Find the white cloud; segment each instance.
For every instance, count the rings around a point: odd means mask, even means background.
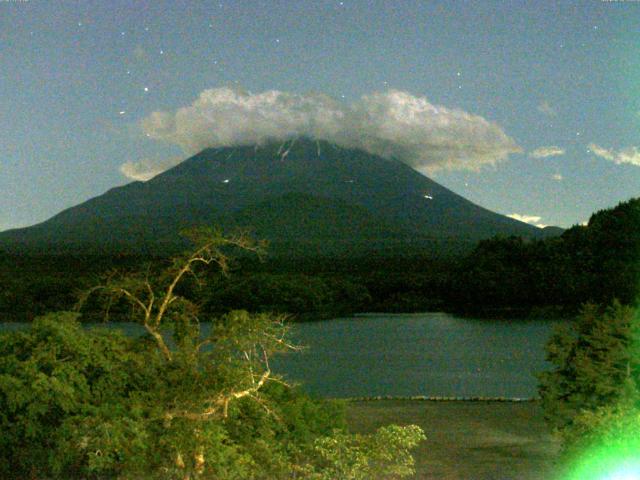
[[[540,216],[526,215],[522,215],[515,213],[506,215],[509,217],[516,220],[533,225],[539,228],[543,228],[548,225],[540,223],[541,218]]]
[[[460,110],[433,105],[425,98],[394,90],[364,96],[350,104],[341,103],[323,94],[296,94],[272,90],[256,94],[229,88],[218,88],[203,91],[191,105],[172,112],[154,112],[142,121],[142,128],[148,137],[179,145],[190,155],[209,147],[217,147],[258,144],[271,140],[281,140],[304,136],[329,141],[342,146],[360,148],[387,158],[395,158],[421,170],[431,172],[441,169],[465,169],[477,171],[484,165],[493,165],[522,150],[498,125],[479,116]]]
[[[617,151],[601,147],[592,143],[588,145],[588,151],[595,155],[618,164],[628,164],[640,166],[640,150],[634,146]]]
[[[135,162],[127,162],[121,165],[119,169],[122,174],[128,178],[141,181],[146,181],[168,169],[180,163],[183,159],[180,157],[171,157],[160,160],[156,159],[145,159]]]
[[[588,145],[588,149],[587,151],[592,153],[597,156],[599,156],[607,160],[611,161],[615,161],[615,156],[612,151],[601,147],[592,143]]]
[[[553,107],[546,101],[543,101],[537,108],[539,112],[540,112],[548,116],[552,116],[552,117],[557,115],[557,113]]]
[[[535,149],[529,153],[529,156],[535,158],[545,158],[553,156],[558,156],[566,154],[563,148],[556,146],[544,146]]]

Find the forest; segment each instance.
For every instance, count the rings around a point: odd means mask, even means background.
[[[594,214],[587,225],[567,229],[560,237],[533,242],[514,237],[486,239],[460,260],[421,257],[280,259],[265,257],[265,245],[241,233],[230,236],[205,228],[188,233],[194,247],[190,253],[171,258],[66,256],[62,257],[2,257],[2,313],[8,320],[33,321],[30,329],[4,333],[0,345],[0,475],[27,478],[281,478],[333,479],[402,478],[415,473],[414,449],[426,438],[421,427],[389,425],[367,435],[352,434],[344,423],[344,403],[315,400],[271,372],[270,357],[298,348],[287,337],[288,319],[301,321],[370,310],[395,312],[440,309],[470,315],[501,316],[566,315],[576,319],[555,332],[546,347],[551,369],[539,374],[539,392],[544,415],[561,440],[563,464],[575,470],[574,478],[584,478],[583,472],[601,464],[603,447],[615,452],[618,459],[637,449],[638,376],[636,295],[640,270],[640,198]],[[108,320],[134,321],[146,329],[148,336],[131,339],[116,331],[83,329],[81,322]],[[212,322],[211,333],[203,339],[200,328],[202,318]],[[238,248],[248,255],[228,256],[227,247]]]
[[[226,273],[229,248],[258,253],[261,246],[243,235],[224,236],[210,229],[191,230],[192,251],[176,257],[161,271],[144,270],[110,275],[83,294],[75,311],[50,312],[35,319],[27,330],[0,332],[0,477],[20,479],[79,478],[90,479],[278,479],[295,478],[313,480],[384,478],[404,478],[414,473],[414,460],[410,451],[426,438],[421,427],[389,425],[367,435],[349,433],[344,420],[344,403],[313,399],[271,370],[270,360],[275,355],[299,349],[289,338],[284,316],[236,311],[211,319],[213,329],[205,336],[199,327],[204,314],[196,303],[181,295],[180,284],[188,278],[199,282],[202,271],[212,267]],[[100,305],[129,306],[130,318],[146,330],[147,336],[133,339],[119,331],[84,328],[78,320],[92,299]]]
[[[393,255],[358,257],[271,257],[267,254],[261,259],[242,255],[230,266],[228,274],[210,273],[203,284],[186,283],[183,289],[209,313],[223,313],[236,309],[245,309],[252,312],[289,313],[294,320],[320,319],[371,311],[392,312],[446,311],[461,315],[487,317],[572,317],[584,303],[610,304],[614,299],[629,305],[633,300],[640,274],[640,199],[636,198],[592,215],[587,225],[576,225],[557,237],[531,241],[516,237],[496,237],[482,241],[468,254],[460,257],[406,256],[399,252]],[[114,270],[159,269],[167,262],[166,258],[129,255],[95,256],[78,255],[37,256],[0,254],[0,317],[4,321],[29,321],[45,312],[71,309],[77,300],[77,292],[90,287]],[[118,315],[117,307],[112,313]]]

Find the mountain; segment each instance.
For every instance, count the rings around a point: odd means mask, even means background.
[[[292,249],[301,253],[348,253],[378,250],[396,253],[414,249],[465,249],[478,240],[500,234],[539,238],[546,236],[543,230],[487,210],[463,198],[400,162],[321,141],[300,139],[293,141],[254,146],[207,149],[146,182],[135,182],[109,190],[104,194],[68,209],[37,225],[0,233],[0,248],[11,251],[58,252],[172,251],[179,246],[176,240],[178,230],[198,224],[219,224],[225,227],[239,226],[252,228],[258,237],[270,240],[274,251],[286,252]]]

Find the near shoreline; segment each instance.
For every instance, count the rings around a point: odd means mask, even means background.
[[[416,424],[425,430],[427,438],[414,452],[416,463],[416,480],[552,480],[558,470],[557,462],[559,450],[559,444],[544,421],[542,410],[538,401],[515,402],[395,400],[352,400],[347,403],[347,421],[353,432],[368,433],[382,425],[392,423],[401,425]]]

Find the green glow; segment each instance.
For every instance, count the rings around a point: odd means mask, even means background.
[[[637,463],[630,465],[623,465],[613,472],[603,477],[603,480],[636,480],[640,478],[640,465]]]
[[[579,461],[571,473],[562,478],[568,480],[640,480],[640,448],[640,443],[636,442],[634,453],[631,453],[629,448],[622,448],[620,451],[616,450],[612,451],[604,449],[591,451]]]
[[[597,429],[596,440],[591,445],[574,456],[574,461],[570,462],[569,469],[558,480],[640,480],[640,415],[634,401],[633,403],[622,403],[615,409],[608,410],[609,413],[601,415],[596,414],[592,419],[599,418],[601,427]]]
[[[620,399],[617,405],[604,408],[594,412],[585,412],[576,419],[579,429],[581,424],[586,437],[582,436],[582,448],[573,455],[573,459],[558,480],[640,480],[640,391],[637,378],[629,372],[628,377],[622,390]],[[630,346],[632,363],[640,356],[638,350],[640,346],[640,307],[634,313],[631,323],[631,342]]]

